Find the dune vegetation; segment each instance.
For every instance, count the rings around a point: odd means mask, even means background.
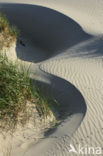
[[[12,42],[17,40],[18,32],[16,27],[10,25],[7,19],[4,15],[0,14],[0,52],[1,50],[0,57],[0,126],[1,128],[8,127],[8,128],[16,126],[19,120],[24,121],[26,122],[26,118],[27,120],[29,116],[28,117],[27,108],[28,110],[27,103],[29,102],[36,106],[40,116],[45,116],[49,115],[50,111],[50,106],[54,104],[54,100],[50,97],[49,98],[44,96],[42,93],[41,89],[37,87],[34,83],[29,77],[29,71],[27,70],[23,70],[21,71],[17,64],[13,64],[12,61],[9,60],[6,55],[3,55],[2,52],[3,47],[11,47],[9,46],[13,43]],[[20,114],[22,114],[22,118],[20,120]]]
[[[16,41],[18,34],[18,29],[14,26],[10,26],[10,24],[6,17],[7,16],[4,16],[1,12],[0,14],[0,49],[2,49],[4,47],[10,47],[13,42]]]
[[[22,116],[21,122],[25,118],[25,122],[27,117],[28,119],[28,113],[26,117],[26,108],[27,110],[26,104],[29,102],[36,105],[36,107],[40,115],[40,116],[44,116],[46,117],[49,113],[49,106],[55,102],[50,98],[43,96],[42,92],[41,91],[37,86],[33,84],[33,82],[29,77],[29,72],[27,71],[19,71],[18,67],[10,62],[6,56],[4,56],[0,55],[0,120],[4,122],[6,125],[8,122],[11,126],[11,124],[16,125],[17,121],[18,123],[18,118],[21,112],[25,114],[25,117],[23,118]]]

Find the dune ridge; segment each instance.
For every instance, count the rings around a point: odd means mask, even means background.
[[[88,145],[90,147],[98,147],[98,146],[102,147],[103,137],[103,131],[102,133],[103,128],[102,123],[103,119],[102,114],[103,110],[102,105],[102,100],[103,90],[102,92],[103,84],[102,76],[103,74],[102,65],[103,61],[102,63],[103,56],[94,54],[95,55],[89,53],[93,52],[89,50],[84,50],[88,45],[88,43],[81,47],[82,49],[81,55],[78,57],[76,49],[75,50],[75,54],[73,54],[74,56],[69,56],[69,50],[63,54],[52,59],[48,61],[43,64],[41,64],[40,68],[45,71],[53,74],[63,78],[75,85],[75,87],[79,89],[85,99],[87,106],[87,111],[83,121],[81,125],[70,142],[71,143],[76,147],[79,143],[82,146]],[[89,42],[90,45],[93,40],[96,44],[98,42],[98,38],[97,37],[97,41],[93,39]],[[66,73],[62,74],[64,70],[65,68]],[[87,55],[94,55],[89,58],[89,56]],[[84,55],[84,59],[82,56],[82,53]],[[89,54],[85,55],[84,52]],[[78,50],[78,46],[77,44],[77,48]],[[103,41],[102,38],[101,41]]]
[[[35,145],[31,145],[31,147],[25,151],[25,156],[32,156],[36,155],[41,156],[54,156],[52,155],[61,156],[74,156],[74,153],[69,153],[70,145],[71,143],[76,149],[80,143],[81,146],[99,147],[98,146],[102,148],[103,136],[103,128],[102,124],[103,120],[102,114],[103,110],[102,106],[103,96],[103,68],[103,36],[102,38],[103,30],[103,24],[102,20],[103,16],[103,4],[102,0],[96,1],[98,0],[72,0],[74,1],[66,0],[57,0],[53,1],[47,0],[42,1],[40,0],[23,0],[18,2],[24,4],[15,4],[19,1],[5,0],[5,4],[0,0],[0,10],[6,13],[11,22],[16,23],[22,31],[22,35],[29,41],[31,37],[33,47],[29,54],[34,57],[28,58],[28,54],[29,47],[25,55],[25,46],[21,51],[22,55],[19,53],[20,47],[17,46],[16,51],[18,58],[26,62],[36,62],[37,82],[45,87],[50,89],[53,95],[60,103],[60,105],[64,113],[67,108],[67,113],[71,113],[71,116],[67,116],[65,120],[61,123],[54,132],[44,139],[39,142]],[[35,45],[40,48],[36,48],[40,53],[37,58],[33,58],[38,54],[35,51]],[[57,24],[54,24],[56,20],[58,20],[58,32],[56,28]],[[27,22],[32,24],[27,27],[24,26]],[[44,26],[40,21],[41,19],[45,21]],[[32,67],[32,73],[36,70]],[[54,9],[49,12],[49,8]],[[37,21],[37,25],[35,27],[35,21]],[[36,13],[41,14],[37,17]],[[18,156],[18,153],[15,153],[15,156]],[[31,6],[25,4],[33,4]],[[52,23],[54,29],[51,28]],[[15,11],[13,7],[17,8]],[[46,29],[44,28],[48,28],[45,34]],[[56,9],[59,12],[55,12]],[[59,13],[63,13],[60,16]],[[25,14],[22,13],[23,10]],[[51,19],[51,24],[49,19]],[[28,13],[25,12],[28,10]],[[31,30],[31,34],[29,30]]]

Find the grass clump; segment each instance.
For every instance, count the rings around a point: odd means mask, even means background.
[[[40,115],[40,116],[47,117],[50,113],[50,107],[54,104],[54,100],[50,97],[45,97],[40,89],[40,88],[37,87],[29,77],[29,72],[19,71],[18,66],[11,63],[13,62],[8,61],[7,57],[0,54],[0,122],[4,124],[5,126],[7,123],[8,127],[13,126],[15,127],[18,122],[18,118],[20,113],[22,113],[26,112],[26,105],[28,101],[36,105],[36,107]],[[23,116],[22,119],[20,120],[23,120]]]
[[[29,77],[28,79],[28,74],[24,72],[20,72],[17,68],[17,66],[13,64],[9,61],[8,60],[6,56],[4,56],[0,55],[0,120],[6,121],[10,121],[16,124],[18,118],[18,114],[25,111],[25,106],[27,101],[31,101],[32,103],[33,99],[31,89],[31,83]]]
[[[2,49],[4,47],[10,47],[12,43],[16,41],[18,35],[18,31],[16,27],[14,26],[10,26],[10,24],[6,17],[7,16],[4,16],[1,12],[0,15],[0,48]]]

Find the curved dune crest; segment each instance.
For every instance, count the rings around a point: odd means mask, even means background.
[[[51,2],[50,0],[34,0],[36,1],[31,0],[19,1],[24,4],[10,4],[13,3],[18,3],[18,1],[6,0],[4,4],[2,0],[0,0],[0,11],[4,12],[12,23],[16,24],[21,31],[21,35],[23,36],[23,41],[27,45],[24,47],[20,46],[19,47],[17,43],[16,51],[18,58],[26,62],[35,62],[37,69],[33,64],[32,69],[32,74],[36,69],[37,75],[35,78],[38,84],[43,86],[45,90],[50,91],[54,98],[58,101],[60,105],[60,111],[63,115],[64,111],[67,115],[60,125],[55,129],[53,133],[46,135],[46,138],[42,140],[35,145],[30,146],[25,152],[25,156],[54,156],[63,156],[74,155],[74,153],[69,153],[70,144],[77,148],[79,144],[83,147],[102,147],[103,139],[103,115],[102,117],[103,109],[102,103],[103,101],[103,44],[103,39],[102,35],[103,31],[103,24],[102,20],[103,8],[103,4],[102,0],[97,1],[95,0],[72,0],[74,1],[66,0],[56,0]],[[20,155],[20,153],[12,153],[16,156]],[[71,114],[70,116],[67,114]],[[101,151],[102,154],[102,148]]]

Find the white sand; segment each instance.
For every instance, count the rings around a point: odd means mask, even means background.
[[[14,129],[10,129],[9,131],[6,130],[6,126],[2,131],[2,133],[0,130],[0,156],[7,156],[10,152],[10,155],[14,155],[20,153],[22,156],[25,152],[25,149],[26,151],[29,147],[31,145],[38,142],[40,140],[44,138],[44,134],[48,129],[52,127],[52,125],[55,120],[55,119],[51,113],[51,118],[49,115],[48,117],[43,119],[43,118],[40,117],[36,109],[35,105],[29,102],[28,103],[27,110],[29,117],[25,124],[24,125],[19,122],[16,127],[15,132]],[[25,121],[25,117],[20,117],[23,118],[24,118]],[[23,116],[25,115],[24,113]]]
[[[74,155],[74,153],[69,153],[69,145],[72,144],[77,148],[79,144],[83,147],[83,146],[94,147],[103,147],[103,115],[102,117],[103,109],[102,105],[103,99],[103,45],[103,39],[102,35],[103,31],[103,0],[63,0],[65,1],[59,0],[27,0],[23,1],[23,0],[19,3],[34,4],[51,8],[60,12],[66,15],[74,20],[74,22],[77,22],[78,26],[72,21],[72,25],[67,27],[70,31],[67,39],[69,40],[70,46],[67,46],[64,51],[60,46],[61,50],[57,47],[58,52],[60,51],[61,53],[57,55],[56,54],[55,46],[52,50],[54,52],[52,58],[47,59],[39,64],[38,76],[37,79],[48,84],[52,87],[56,88],[61,91],[61,94],[56,96],[66,103],[71,104],[70,108],[73,114],[72,116],[67,118],[62,124],[58,126],[57,130],[51,135],[37,144],[32,145],[29,149],[25,154],[25,156],[63,156]],[[42,31],[42,27],[45,28],[46,24],[39,26],[35,27],[35,22],[39,23],[38,20],[34,21],[33,17],[38,15],[33,14],[32,9],[31,13],[28,6],[28,15],[32,15],[31,20],[32,27],[28,24],[28,28],[25,28],[26,18],[25,16],[20,19],[22,24],[18,26],[20,26],[24,31],[25,34],[27,30],[33,31],[31,36],[35,35],[34,27],[37,32],[38,29],[38,34],[42,33],[42,35],[38,37],[39,39],[44,35],[44,41],[43,37],[40,42],[42,48],[42,41],[45,45],[45,41],[47,38],[47,46],[49,43],[49,36],[51,35],[49,31],[50,25],[48,25],[48,29]],[[53,40],[56,42],[57,39],[61,42],[62,35],[58,34],[58,38],[54,28],[54,36]],[[4,12],[8,13],[10,18],[11,17],[9,9],[7,10],[4,9]],[[49,21],[49,17],[45,14],[42,19],[42,22],[46,17]],[[15,156],[23,156],[20,152],[15,154]],[[14,1],[10,0],[4,1],[7,2],[14,3]],[[18,16],[18,19],[15,15],[16,21],[20,22]],[[88,33],[90,35],[94,35],[91,37],[84,33]],[[66,24],[65,21],[62,21],[64,25]],[[19,2],[15,0],[15,4]],[[64,28],[60,30],[64,32]],[[51,43],[51,47],[55,45]],[[39,19],[43,16],[39,16],[38,19]],[[82,29],[79,29],[80,25]],[[85,101],[82,101],[84,97]],[[102,156],[102,150],[100,155]],[[58,29],[58,30],[62,27],[59,27]],[[32,39],[37,39],[35,37]],[[87,108],[85,108],[85,103]],[[84,30],[84,32],[80,30]],[[74,89],[73,84],[75,87]],[[72,26],[75,25],[75,27]],[[67,42],[67,40],[64,41]]]

